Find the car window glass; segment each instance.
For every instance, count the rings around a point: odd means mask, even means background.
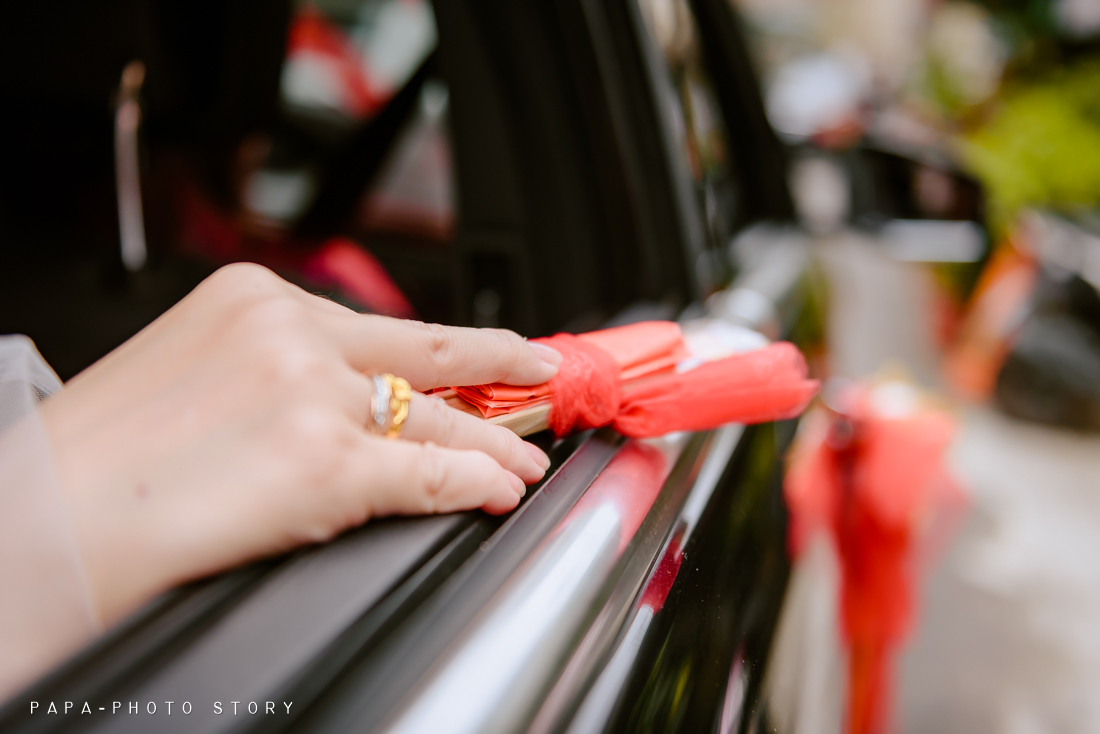
[[[247,187],[247,204],[252,211],[275,222],[291,223],[303,214],[313,200],[326,168],[346,148],[348,140],[383,111],[437,46],[437,31],[433,11],[428,0],[314,0],[298,3],[288,34],[287,49],[279,93],[290,131],[278,138],[266,165],[254,174]],[[447,129],[448,92],[444,82],[430,78],[421,89],[419,104],[392,143],[375,178],[361,196],[350,221],[353,231],[368,238],[372,233],[409,235],[412,242],[433,243],[449,241],[456,215],[450,138]]]
[[[416,113],[396,142],[375,183],[364,193],[356,213],[355,224],[367,232],[383,232],[416,236],[432,242],[444,242],[450,239],[454,226],[456,201],[450,139],[446,121],[448,90],[444,82],[433,79],[425,84]]]
[[[288,36],[288,49],[281,82],[281,93],[286,106],[319,113],[327,112],[337,117],[368,119],[386,105],[436,46],[437,36],[434,14],[427,0],[319,0],[298,5]]]

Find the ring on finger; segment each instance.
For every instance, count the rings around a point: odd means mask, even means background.
[[[391,438],[398,437],[408,417],[410,402],[412,398],[412,388],[406,380],[388,373],[371,375],[374,391],[371,401],[371,411],[368,427],[371,432]]]

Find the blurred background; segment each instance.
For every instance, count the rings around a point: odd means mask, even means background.
[[[898,369],[945,401],[961,420],[949,463],[971,499],[968,516],[924,579],[918,626],[903,655],[893,702],[896,726],[904,731],[1100,732],[1100,593],[1100,441],[1095,436],[1100,378],[1100,311],[1098,307],[1100,168],[1100,2],[1089,0],[945,2],[918,0],[740,0],[772,124],[793,152],[791,184],[803,223],[815,236],[829,285],[829,374],[862,379]],[[790,728],[820,731],[802,716]],[[827,703],[816,709],[829,721]]]
[[[896,726],[905,731],[1100,732],[1100,280],[1100,0],[734,0],[748,44],[749,65],[773,134],[760,134],[751,110],[718,110],[685,1],[649,0],[638,4],[675,84],[687,162],[714,249],[699,256],[697,297],[719,291],[755,249],[794,239],[809,246],[821,276],[825,343],[810,357],[819,376],[861,379],[900,374],[961,419],[949,463],[970,499],[970,511],[925,575],[917,630],[906,649],[894,698]],[[615,246],[560,235],[531,262],[528,280],[511,278],[507,236],[512,198],[546,196],[541,190],[479,189],[502,165],[489,145],[476,159],[455,144],[456,132],[522,148],[483,120],[495,97],[453,99],[439,60],[464,50],[441,45],[437,14],[426,0],[251,0],[175,3],[164,0],[101,0],[79,3],[22,3],[6,10],[0,77],[0,332],[29,334],[62,378],[68,379],[143,327],[221,265],[239,260],[263,263],[292,281],[359,310],[451,323],[515,328],[528,335],[595,328],[640,299],[651,316],[670,317],[684,304],[661,295],[676,290],[674,267],[618,267]],[[839,717],[790,722],[791,731],[839,731]],[[617,274],[606,281],[578,274],[602,271]]]

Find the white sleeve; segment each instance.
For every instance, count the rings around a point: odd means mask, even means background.
[[[80,647],[102,630],[82,564],[65,500],[58,481],[49,439],[36,405],[61,387],[60,381],[42,359],[31,340],[22,336],[0,336],[0,702],[4,701]]]

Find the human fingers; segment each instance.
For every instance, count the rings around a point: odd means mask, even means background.
[[[423,443],[401,439],[393,440],[364,435],[362,448],[354,455],[361,481],[355,485],[369,488],[369,496],[362,498],[366,503],[369,516],[433,514],[480,508],[492,514],[501,514],[515,508],[526,489],[519,477],[501,467],[496,460],[481,451],[453,449],[428,442]]]
[[[404,377],[417,391],[443,386],[484,384],[496,382],[519,385],[532,385],[547,382],[555,375],[562,358],[558,352],[543,345],[528,342],[513,332],[505,330],[452,327],[373,315],[327,313],[323,318],[327,328],[337,341],[350,365],[362,371],[385,371]]]
[[[537,447],[524,441],[511,431],[455,409],[437,398],[414,393],[401,436],[406,439],[423,442],[428,441],[454,449],[470,449],[483,451],[493,458],[504,468],[520,477],[528,485],[541,479],[550,464],[549,458]]]
[[[550,347],[528,342],[513,332],[505,330],[450,327],[374,315],[361,315],[321,297],[310,294],[261,267],[241,264],[222,268],[195,291],[201,301],[217,304],[219,314],[234,309],[249,314],[249,323],[286,319],[286,303],[296,303],[336,344],[352,367],[359,371],[385,371],[403,376],[418,390],[442,386],[502,382],[519,385],[541,384],[554,377],[562,356]]]

